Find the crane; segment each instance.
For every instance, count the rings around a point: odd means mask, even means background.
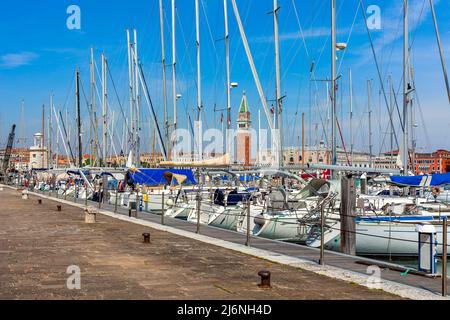
[[[9,163],[12,151],[13,144],[14,142],[16,125],[14,124],[13,123],[9,136],[3,159],[1,174],[3,182],[4,181],[6,181],[7,177],[7,172],[9,167]]]

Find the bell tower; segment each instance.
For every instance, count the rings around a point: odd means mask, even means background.
[[[249,110],[248,104],[245,91],[244,91],[239,110],[237,125],[237,148],[236,159],[237,163],[246,165],[246,166],[250,165],[251,155],[251,118],[251,114]]]

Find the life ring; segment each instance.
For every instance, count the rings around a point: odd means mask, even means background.
[[[434,187],[433,186],[432,191],[433,196],[437,197],[440,193],[440,188],[438,187]]]

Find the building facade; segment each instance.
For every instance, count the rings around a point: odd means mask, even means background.
[[[41,169],[48,168],[48,156],[47,149],[44,145],[43,136],[41,133],[36,133],[34,136],[34,145],[30,148],[29,169]]]
[[[431,153],[416,153],[414,159],[415,174],[425,174],[442,173],[446,173],[450,172],[450,151],[441,149]]]

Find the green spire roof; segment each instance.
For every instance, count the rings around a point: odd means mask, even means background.
[[[249,111],[246,95],[245,91],[244,91],[240,106],[239,113],[245,113],[249,112]]]

